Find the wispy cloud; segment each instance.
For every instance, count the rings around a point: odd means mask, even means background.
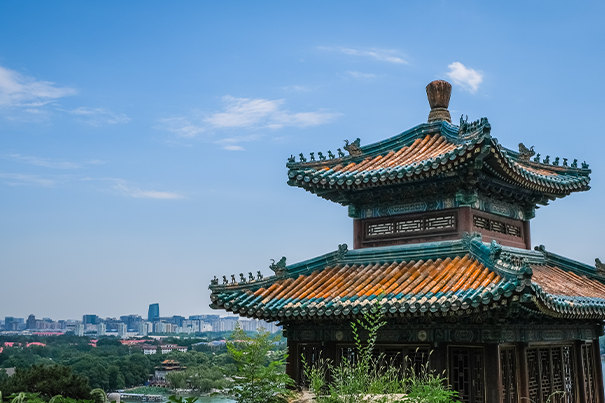
[[[5,159],[27,164],[51,168],[60,169],[76,169],[81,167],[81,165],[77,163],[60,160],[56,160],[44,158],[33,156],[27,156],[13,153],[13,154],[2,155],[2,158]]]
[[[0,173],[0,177],[5,184],[13,186],[30,185],[46,187],[52,187],[56,184],[56,180],[41,177],[37,175],[22,174],[8,173]]]
[[[373,79],[377,76],[376,75],[371,73],[364,73],[356,71],[348,71],[344,73],[347,77],[359,80],[364,80],[368,81]]]
[[[66,111],[69,113],[78,116],[85,122],[94,126],[97,126],[104,123],[111,124],[128,123],[131,119],[126,115],[122,113],[116,113],[104,108],[98,108],[80,107],[73,110]]]
[[[214,143],[220,145],[223,149],[231,151],[241,151],[245,150],[243,146],[239,145],[241,143],[256,141],[264,137],[260,135],[249,135],[247,136],[241,136],[226,138],[214,141]]]
[[[390,49],[376,49],[364,50],[341,47],[325,47],[321,46],[317,49],[342,53],[348,55],[354,56],[367,57],[380,61],[399,64],[409,64],[398,51]]]
[[[144,190],[136,187],[128,186],[119,182],[118,184],[114,185],[114,189],[119,191],[126,196],[134,198],[166,199],[181,199],[185,197],[177,193],[173,192],[162,191],[152,190]]]
[[[447,75],[455,84],[459,85],[466,90],[474,94],[478,89],[483,80],[483,73],[470,68],[465,67],[462,63],[458,62],[454,62],[447,66],[450,70]]]
[[[192,138],[209,131],[208,140],[221,145],[226,150],[242,150],[243,148],[236,143],[259,140],[263,136],[240,136],[216,140],[212,136],[221,130],[240,129],[260,129],[264,128],[277,129],[288,127],[298,127],[302,128],[324,124],[329,122],[340,114],[325,111],[303,112],[293,112],[284,108],[285,101],[281,99],[277,100],[243,98],[239,98],[227,95],[222,98],[224,105],[223,110],[215,113],[196,113],[189,116],[176,117],[161,119],[157,128],[169,131],[182,138]]]
[[[59,98],[76,94],[76,90],[72,88],[56,86],[53,82],[38,80],[34,78],[26,76],[16,71],[0,66],[0,108],[5,107],[27,107],[30,113],[39,113],[38,107],[40,107]]]
[[[111,183],[111,190],[127,197],[136,198],[163,199],[182,199],[185,197],[179,193],[168,191],[163,191],[146,189],[142,189],[135,184],[133,184],[126,180],[119,178],[82,178],[81,181],[102,181]]]
[[[286,91],[299,92],[310,92],[314,91],[317,87],[313,87],[304,85],[292,85],[290,86],[286,86],[281,88]]]

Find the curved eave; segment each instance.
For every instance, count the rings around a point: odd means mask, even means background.
[[[563,197],[573,192],[586,191],[590,189],[590,170],[555,166],[524,161],[520,162],[509,156],[510,152],[499,145],[495,139],[492,139],[492,146],[490,150],[490,157],[486,158],[486,165],[489,173],[508,183],[523,187],[529,190],[547,194],[559,197]]]
[[[433,177],[445,176],[449,173],[474,163],[474,157],[481,152],[484,138],[475,138],[467,143],[461,144],[451,150],[432,158],[412,164],[377,169],[357,171],[357,170],[342,172],[334,170],[342,167],[338,165],[333,168],[318,169],[313,167],[299,169],[291,168],[288,173],[289,185],[303,188],[314,193],[323,190],[358,190],[372,187],[387,186],[411,182],[417,182]]]

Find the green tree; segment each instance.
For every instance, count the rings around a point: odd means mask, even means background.
[[[43,398],[47,400],[57,395],[74,399],[90,399],[90,388],[86,378],[73,374],[71,368],[59,365],[49,366],[43,366],[35,365],[28,369],[24,369],[18,368],[13,376],[0,383],[0,392],[5,396],[20,392],[33,393],[37,393]]]
[[[287,387],[295,385],[293,380],[285,374],[284,367],[287,354],[274,355],[274,361],[268,362],[267,354],[272,350],[274,339],[269,332],[262,329],[253,337],[248,336],[238,324],[231,336],[232,341],[227,343],[228,350],[237,367],[237,372],[233,379],[231,384],[227,386],[227,393],[235,399],[237,403],[272,403],[285,402],[290,392]]]

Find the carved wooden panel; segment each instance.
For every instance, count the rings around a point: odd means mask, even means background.
[[[483,349],[475,348],[452,348],[450,351],[450,368],[449,379],[453,390],[458,391],[458,395],[457,399],[462,403],[483,403],[485,399],[484,370],[484,364]]]
[[[584,377],[584,381],[585,403],[597,403],[596,387],[595,382],[594,367],[595,363],[593,361],[592,347],[591,343],[586,343],[581,346],[582,362],[582,369]]]
[[[516,352],[514,347],[509,347],[507,348],[501,348],[500,353],[501,378],[502,390],[502,403],[518,403],[516,367]]]
[[[531,348],[527,350],[526,355],[528,372],[529,390],[529,399],[537,403],[575,403],[574,381],[572,363],[572,350],[571,346],[549,346],[547,347]]]

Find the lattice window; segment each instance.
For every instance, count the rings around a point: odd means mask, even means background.
[[[381,224],[376,224],[368,225],[368,236],[375,236],[393,234],[393,223],[383,223]]]
[[[415,219],[417,220],[413,220],[401,221],[397,222],[396,232],[399,233],[416,232],[421,231],[423,230],[422,221],[421,219]]]
[[[582,367],[584,378],[584,388],[586,399],[585,398],[586,403],[596,403],[597,401],[595,384],[594,373],[594,366],[592,350],[592,346],[589,342],[581,346],[582,358]]]
[[[478,228],[489,230],[490,228],[489,220],[485,218],[477,216],[474,216],[473,219],[474,226]]]
[[[483,350],[470,348],[454,348],[450,350],[450,382],[453,390],[458,391],[458,400],[463,403],[484,403],[484,375]]]
[[[473,216],[473,225],[477,228],[483,229],[491,231],[505,234],[518,237],[521,237],[521,227],[516,226],[495,220],[488,219],[483,217]]]
[[[408,219],[404,220],[393,218],[392,221],[373,224],[368,224],[366,231],[366,236],[370,237],[385,236],[401,234],[415,233],[427,231],[433,231],[449,229],[455,229],[456,225],[456,217],[453,213],[448,215],[427,217],[421,217],[413,219]]]
[[[571,350],[571,346],[555,346],[551,347],[533,348],[527,350],[526,355],[528,370],[529,392],[529,398],[536,403],[575,403],[575,397],[573,383],[573,378]],[[556,392],[565,392],[564,394]]]
[[[447,215],[447,216],[428,218],[426,220],[426,230],[435,229],[453,228],[455,224],[453,215]]]
[[[490,220],[490,231],[501,233],[506,233],[506,225],[503,223],[498,221]]]
[[[509,236],[510,235],[518,237],[521,237],[521,231],[520,227],[515,226],[508,224],[506,224],[506,232]]]
[[[501,379],[502,389],[502,403],[517,403],[517,388],[516,363],[515,348],[502,348],[500,351]]]

